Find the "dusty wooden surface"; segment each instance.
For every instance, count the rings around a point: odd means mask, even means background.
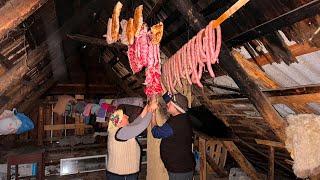
[[[0,22],[0,37],[3,37],[9,31],[17,26],[24,20],[29,16],[32,14],[45,3],[48,1],[46,0],[26,0],[22,1],[18,0],[11,0],[5,4],[0,10],[1,17]]]

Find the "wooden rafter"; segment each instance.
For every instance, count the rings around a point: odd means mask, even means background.
[[[16,27],[28,17],[32,14],[44,4],[49,0],[22,0],[24,1],[18,0],[9,0],[0,10],[1,17],[0,20],[0,38],[2,37],[12,29]]]

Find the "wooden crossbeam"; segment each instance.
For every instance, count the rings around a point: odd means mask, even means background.
[[[71,129],[75,129],[84,127],[85,128],[92,128],[92,126],[91,125],[79,124],[60,124],[56,125],[44,125],[44,131],[58,130]]]
[[[261,179],[257,173],[255,169],[252,165],[245,157],[237,147],[234,143],[235,142],[229,141],[222,141],[223,144],[227,149],[230,154],[235,160],[247,175],[254,180],[258,180]]]
[[[24,1],[18,0],[9,0],[0,10],[1,17],[0,20],[0,38],[2,37],[12,29],[16,27],[28,17],[32,14],[44,4],[49,0],[22,0]]]
[[[280,29],[284,27],[289,26],[304,19],[315,16],[316,14],[320,13],[320,0],[313,0],[309,2],[288,12],[281,15],[275,18],[261,24],[231,38],[225,41],[229,48],[230,47],[234,47],[238,45],[240,45],[244,43],[262,36],[266,34]]]

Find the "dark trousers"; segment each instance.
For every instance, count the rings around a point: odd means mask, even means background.
[[[169,178],[169,180],[192,180],[193,178],[193,171],[189,172],[183,173],[176,173],[168,172]]]
[[[138,178],[138,173],[126,175],[118,175],[113,173],[107,172],[106,171],[107,180],[137,180]]]

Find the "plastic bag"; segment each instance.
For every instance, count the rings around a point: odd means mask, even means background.
[[[0,116],[0,135],[5,135],[12,134],[16,133],[19,128],[21,127],[22,122],[14,115],[13,111],[5,110]]]
[[[16,134],[21,134],[31,130],[34,128],[34,125],[31,119],[22,113],[19,113],[15,112],[15,115],[21,122],[22,123],[20,127],[17,131]]]

